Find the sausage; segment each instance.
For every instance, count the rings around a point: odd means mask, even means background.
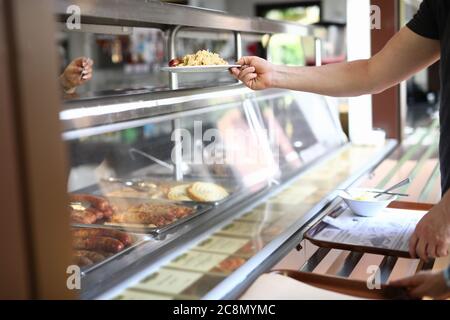
[[[72,221],[72,222],[86,224],[94,224],[97,220],[97,214],[91,211],[86,210],[84,211],[71,210],[70,217]]]
[[[73,237],[86,238],[93,237],[97,237],[101,236],[114,238],[118,240],[124,244],[124,246],[127,246],[131,245],[133,241],[132,237],[128,234],[124,232],[114,230],[106,229],[76,229],[72,232],[73,236]]]
[[[110,210],[111,210],[111,207],[109,203],[106,199],[97,196],[86,194],[71,194],[69,199],[73,202],[88,202],[95,208],[103,212]]]
[[[82,250],[77,250],[74,252],[74,256],[77,257],[84,257],[90,260],[94,263],[98,263],[104,260],[105,260],[106,257],[100,253],[92,251]]]
[[[107,237],[99,236],[97,237],[83,238],[77,237],[73,238],[73,245],[74,249],[83,250],[99,250],[108,252],[117,253],[124,249],[124,244],[118,240],[113,238]]]
[[[176,58],[169,61],[169,67],[175,67],[184,62],[183,61],[183,60],[179,58]]]
[[[89,208],[84,211],[86,212],[90,212],[94,214],[95,214],[97,220],[100,220],[104,218],[104,212],[101,211],[94,208]]]

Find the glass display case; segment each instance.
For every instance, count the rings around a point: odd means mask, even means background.
[[[349,145],[340,127],[334,108],[322,96],[281,90],[250,92],[241,87],[226,92],[226,101],[220,102],[217,92],[189,95],[185,102],[167,105],[168,113],[77,129],[77,123],[97,123],[96,116],[87,115],[83,122],[80,114],[91,109],[67,109],[62,122],[67,129],[63,136],[69,150],[71,168],[68,181],[74,242],[74,259],[83,272],[81,298],[139,298],[148,293],[147,298],[188,299],[210,297],[223,298],[232,292],[237,282],[233,278],[252,274],[264,260],[267,264],[286,241],[304,227],[340,186],[350,183],[380,161],[393,147],[393,142],[381,147],[354,147]],[[124,245],[90,243],[86,239],[99,233],[104,238],[126,239]],[[107,208],[100,217],[93,215],[99,207],[96,203]],[[227,284],[233,288],[229,290],[217,289]]]
[[[243,53],[242,43],[263,39],[263,35],[293,31],[299,36],[314,36],[310,27],[258,20],[261,25],[259,30],[246,19],[233,20],[234,30],[217,28],[212,19],[237,19],[214,12],[163,4],[158,5],[159,10],[177,18],[177,25],[167,25],[147,7],[155,9],[155,3],[146,3],[139,13],[131,10],[140,6],[135,2],[125,10],[134,16],[114,17],[114,25],[140,26],[131,30],[128,37],[114,36],[122,41],[123,71],[137,65],[135,51],[146,44],[150,33],[153,42],[163,41],[166,45],[154,45],[164,51],[165,59],[159,59],[147,73],[164,85],[138,88],[118,71],[111,73],[109,84],[118,84],[114,91],[89,92],[65,100],[60,117],[64,130],[63,139],[68,149],[70,168],[68,177],[69,205],[73,242],[73,262],[82,269],[80,298],[153,299],[233,298],[241,286],[258,273],[263,265],[273,263],[275,258],[292,245],[290,239],[300,232],[332,197],[336,189],[350,183],[379,162],[393,147],[393,141],[381,147],[354,147],[349,144],[338,119],[337,111],[330,99],[317,95],[281,90],[251,91],[235,81],[229,74],[170,75],[159,70],[169,59],[209,46],[231,61]],[[120,5],[106,9],[102,0],[95,6],[83,7],[84,1],[79,1],[90,25],[100,24],[104,35],[109,14],[119,12]],[[99,36],[91,26],[83,32],[85,37],[109,41],[113,38]],[[205,22],[200,27],[194,17],[205,16]],[[146,55],[142,48],[139,62],[146,64]],[[116,61],[110,51],[111,61]]]
[[[200,32],[205,37],[217,33],[216,41],[226,43],[223,54],[229,58],[243,55],[242,39],[258,39],[267,34],[293,33],[303,37],[314,36],[312,28],[296,24],[231,16],[218,12],[150,1],[119,1],[57,0],[53,12],[59,25],[64,25],[69,17],[67,7],[78,6],[82,13],[82,30],[63,30],[64,36],[54,37],[72,51],[71,38],[86,38],[80,42],[89,48],[94,43],[116,49],[134,37],[158,42],[157,59],[150,62],[142,56],[117,51],[102,53],[119,66],[115,69],[99,61],[100,83],[62,100],[59,112],[50,108],[56,106],[58,88],[39,81],[43,77],[50,83],[51,73],[21,74],[26,93],[34,93],[33,99],[21,99],[28,109],[18,104],[22,114],[28,116],[26,136],[33,148],[26,153],[30,162],[39,153],[38,160],[24,172],[38,177],[28,179],[35,184],[26,188],[32,210],[27,227],[38,250],[29,254],[39,262],[32,275],[39,280],[39,297],[67,291],[66,282],[54,281],[55,290],[46,292],[46,280],[57,274],[64,274],[60,269],[64,259],[56,255],[71,246],[71,267],[81,268],[81,288],[75,291],[80,299],[188,299],[236,298],[250,282],[298,244],[304,230],[320,216],[321,209],[335,198],[337,189],[347,187],[382,161],[395,148],[395,141],[387,141],[385,145],[368,147],[350,145],[343,132],[331,99],[316,95],[275,89],[256,92],[249,90],[226,73],[193,79],[183,79],[160,72],[159,68],[177,54],[176,46],[183,42],[183,50],[190,50],[189,40]],[[42,44],[26,57],[35,62],[50,51],[52,27],[50,21],[46,29],[39,30]],[[34,111],[30,105],[36,101],[40,104],[49,103],[50,114]],[[141,74],[125,74],[140,64],[152,65]],[[64,172],[63,150],[67,152],[67,172]],[[35,2],[34,6],[47,13],[48,8]],[[207,42],[198,38],[191,48]],[[66,173],[67,189],[60,191]],[[23,33],[21,46],[29,42]],[[22,30],[34,30],[27,23]]]

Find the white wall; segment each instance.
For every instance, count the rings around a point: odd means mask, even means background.
[[[370,16],[370,0],[348,0],[347,5],[347,53],[349,61],[371,58],[371,43]],[[349,128],[350,140],[354,143],[359,144],[363,144],[369,140],[372,133],[372,99],[370,95],[361,96],[349,99]]]

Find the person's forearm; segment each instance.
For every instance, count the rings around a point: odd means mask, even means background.
[[[343,96],[347,97],[375,93],[380,90],[372,82],[369,73],[369,60],[360,60],[355,62],[333,64],[319,67],[297,67],[275,66],[272,86],[278,88],[284,88],[301,91],[311,92],[324,95],[333,96]]]
[[[362,60],[346,63],[333,64],[320,67],[296,67],[274,66],[272,81],[274,87],[288,88],[294,90],[304,91],[333,96],[355,96],[379,93],[408,78],[420,70],[439,60],[440,56],[440,43],[420,36],[405,27],[389,41],[381,51],[368,60]]]

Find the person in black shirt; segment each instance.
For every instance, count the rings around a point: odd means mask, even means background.
[[[243,57],[237,62],[243,67],[231,69],[232,74],[250,88],[254,90],[260,90],[268,88],[283,88],[316,93],[331,96],[357,96],[365,94],[377,94],[409,78],[419,71],[431,65],[440,60],[441,68],[441,97],[440,118],[441,126],[440,149],[440,159],[443,199],[419,223],[410,241],[410,253],[412,257],[419,257],[424,260],[445,256],[449,255],[450,235],[450,146],[448,140],[450,136],[450,72],[449,67],[450,24],[449,20],[450,0],[424,0],[414,18],[391,39],[380,52],[369,59],[316,67],[291,67],[272,64],[265,60],[258,57]]]

